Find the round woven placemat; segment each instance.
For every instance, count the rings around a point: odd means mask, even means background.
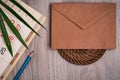
[[[78,65],[87,65],[95,62],[102,57],[102,56],[105,52],[107,50],[103,49],[59,49],[58,51],[61,56],[66,60],[71,63]]]

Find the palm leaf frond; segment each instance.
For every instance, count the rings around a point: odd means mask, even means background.
[[[17,17],[15,18],[17,18],[22,22],[30,29],[39,36],[40,36],[28,23],[20,16],[13,10],[1,0],[0,0],[0,4],[3,6],[8,10],[15,16]]]
[[[8,34],[6,28],[4,24],[4,22],[2,18],[2,14],[0,10],[0,28],[5,42],[9,51],[12,57],[13,55],[13,53],[11,45]]]
[[[20,34],[16,28],[9,19],[0,7],[0,12],[1,12],[3,17],[5,20],[5,21],[9,27],[15,35],[23,45],[27,48],[28,48],[26,44]]]
[[[11,2],[22,10],[30,17],[35,21],[46,30],[47,30],[37,19],[33,16],[32,15],[32,14],[27,11],[23,6],[16,1],[14,0],[10,0]]]

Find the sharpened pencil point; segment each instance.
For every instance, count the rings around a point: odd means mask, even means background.
[[[31,58],[34,52],[33,50],[29,55]]]

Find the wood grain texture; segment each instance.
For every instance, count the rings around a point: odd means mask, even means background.
[[[14,69],[11,73],[8,78],[8,80],[12,80],[15,75],[24,61],[30,51],[34,50],[35,52],[35,53],[30,63],[27,67],[23,73],[20,78],[20,80],[120,80],[120,0],[22,0],[26,3],[38,11],[43,14],[47,17],[47,20],[44,25],[47,27],[48,31],[48,32],[43,29],[42,28],[39,32],[42,37],[41,38],[37,37],[33,40],[29,47],[31,49],[26,51]],[[50,3],[52,3],[53,2],[108,2],[117,3],[117,49],[113,50],[107,50],[105,54],[100,60],[90,65],[84,66],[78,66],[71,64],[67,62],[60,56],[56,50],[51,50],[50,45]]]

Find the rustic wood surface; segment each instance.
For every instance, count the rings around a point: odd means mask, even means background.
[[[20,80],[120,80],[120,0],[22,0],[26,3],[38,11],[43,14],[47,17],[47,20],[44,25],[47,27],[48,31],[46,31],[43,29],[42,28],[39,32],[42,37],[41,38],[37,37],[33,40],[29,47],[31,49],[26,51],[14,69],[11,73],[8,78],[8,80],[12,80],[15,75],[24,61],[30,51],[34,50],[35,52],[33,53],[35,53],[30,63],[21,75]],[[67,62],[60,56],[56,50],[51,50],[50,45],[50,4],[54,2],[108,2],[117,3],[117,49],[113,50],[108,50],[102,58],[98,61],[90,65],[84,66],[79,66],[71,64]]]

